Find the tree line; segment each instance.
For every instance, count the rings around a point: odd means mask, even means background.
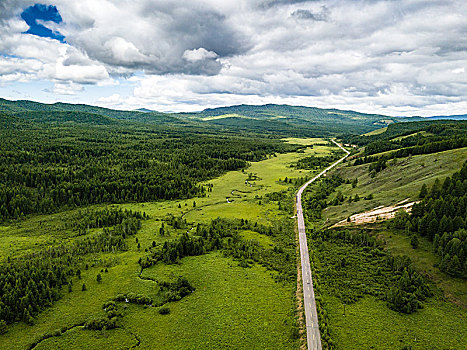
[[[426,184],[422,185],[419,196],[421,201],[413,206],[410,216],[406,214],[399,214],[395,222],[397,228],[406,228],[410,232],[425,236],[433,243],[433,249],[442,259],[439,265],[441,270],[453,276],[467,278],[467,165],[466,161],[461,169],[450,177],[446,177],[442,183],[437,178],[430,189]]]
[[[127,249],[125,238],[136,233],[141,228],[141,221],[134,216],[146,216],[140,213],[136,215],[133,211],[133,216],[126,217],[120,223],[110,228],[104,227],[102,231],[95,234],[76,239],[74,242],[51,247],[14,258],[8,257],[6,261],[0,265],[0,322],[11,323],[18,321],[23,321],[29,324],[34,323],[34,317],[47,307],[51,305],[62,296],[62,287],[68,284],[71,291],[73,276],[80,278],[83,258],[87,253],[110,252]],[[104,211],[97,211],[93,214],[100,213],[104,213]],[[103,220],[109,217],[103,214]],[[84,284],[82,290],[86,289]]]
[[[98,126],[58,126],[54,128],[38,128],[26,125],[16,130],[0,130],[2,141],[0,145],[0,221],[19,218],[29,214],[53,212],[65,208],[72,208],[100,203],[140,202],[165,199],[186,198],[205,195],[207,189],[199,183],[228,171],[245,168],[249,162],[261,160],[274,153],[295,150],[295,146],[273,139],[210,135],[191,136],[185,129],[155,130],[150,128],[144,130],[129,126],[125,128]]]

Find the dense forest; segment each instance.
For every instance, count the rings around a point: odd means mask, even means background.
[[[142,202],[146,201],[204,196],[206,189],[199,183],[231,170],[245,168],[249,162],[261,160],[275,153],[294,150],[297,146],[289,145],[276,140],[236,136],[202,135],[193,136],[181,129],[146,128],[134,126],[77,125],[49,127],[33,124],[10,129],[0,129],[1,142],[0,147],[0,220],[20,218],[24,215],[35,213],[49,213],[65,208],[71,208],[99,203]]]

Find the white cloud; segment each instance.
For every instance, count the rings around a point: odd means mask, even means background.
[[[197,48],[199,49],[190,50],[186,50],[183,54],[183,58],[190,62],[203,61],[201,60],[210,59],[214,59],[218,57],[218,56],[215,52],[206,50],[207,49],[201,48]]]
[[[84,86],[70,82],[68,83],[55,83],[54,85],[53,92],[58,95],[75,95],[79,92],[83,90],[83,87]]]
[[[95,102],[125,108],[145,107],[161,110],[189,110],[240,103],[289,103],[353,109],[392,114],[465,113],[467,50],[467,2],[460,0],[423,1],[419,0],[365,0],[293,1],[271,0],[260,2],[249,0],[228,1],[196,0],[184,3],[174,0],[155,1],[97,0],[47,0],[42,3],[56,5],[65,22],[50,27],[66,36],[66,43],[21,33],[28,29],[19,16],[22,10],[36,2],[24,0],[3,0],[0,6],[0,53],[8,56],[0,58],[0,81],[4,83],[11,81],[47,80],[56,84],[55,92],[80,94],[85,84],[93,84],[106,87],[102,98],[96,95]],[[116,76],[136,84],[132,96],[122,92]]]

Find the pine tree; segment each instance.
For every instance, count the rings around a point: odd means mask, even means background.
[[[440,221],[439,224],[439,229],[438,229],[441,234],[445,232],[452,232],[453,225],[452,224],[452,219],[447,217],[445,214]]]
[[[428,192],[428,190],[426,184],[423,184],[420,191],[419,198],[423,199],[424,198],[427,196]]]
[[[429,239],[432,241],[436,233],[438,233],[439,226],[438,222],[435,217],[434,219],[431,220],[429,224],[426,232]]]

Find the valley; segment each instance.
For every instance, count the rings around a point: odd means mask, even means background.
[[[300,108],[270,106],[266,119],[261,117],[267,107],[239,107],[193,115],[166,115],[148,112],[139,120],[139,113],[103,110],[88,106],[65,106],[71,110],[31,111],[26,108],[38,108],[22,101],[0,114],[2,125],[0,202],[0,293],[0,349],[185,349],[189,348],[264,349],[306,349],[307,338],[294,201],[298,189],[314,178],[302,195],[306,241],[315,291],[317,319],[323,349],[374,348],[426,349],[464,348],[466,293],[463,236],[466,149],[463,145],[465,122],[393,122],[381,130],[378,117],[332,111],[337,118],[350,116],[347,135],[337,130],[321,133],[327,122],[319,112],[302,118],[318,118],[314,126],[298,128]],[[389,215],[375,213],[371,221],[355,220],[361,213],[398,204],[411,203],[411,215],[396,209]],[[451,217],[456,226],[437,223],[437,230],[450,230],[443,237],[423,222],[439,216]],[[443,251],[456,244],[456,260]],[[348,143],[349,157],[335,142]],[[458,210],[449,208],[455,196]]]

